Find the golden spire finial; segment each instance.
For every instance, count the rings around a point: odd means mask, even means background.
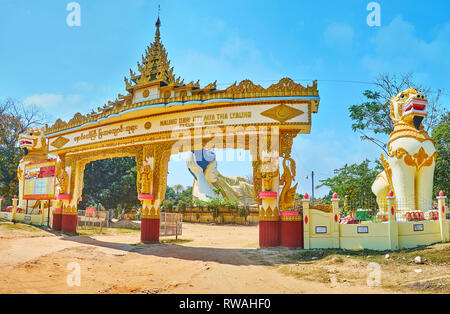
[[[159,29],[161,24],[160,17],[159,18],[160,14],[160,5],[158,5],[158,18],[155,25],[156,25],[155,41],[158,42],[160,41],[160,31]]]

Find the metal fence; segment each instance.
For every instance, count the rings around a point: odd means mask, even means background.
[[[178,237],[178,235],[182,235],[182,223],[183,215],[180,213],[171,213],[161,212],[160,215],[160,236],[174,236]]]
[[[78,228],[82,230],[90,230],[95,228],[93,227],[100,227],[100,231],[101,231],[103,227],[107,227],[108,226],[109,218],[108,211],[95,211],[91,212],[84,210],[78,210],[77,220],[77,228]]]

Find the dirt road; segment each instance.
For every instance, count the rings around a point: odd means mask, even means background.
[[[222,293],[228,294],[241,293],[383,293],[391,291],[359,285],[338,285],[302,280],[282,273],[274,267],[248,257],[255,252],[265,252],[257,249],[258,227],[234,226],[218,226],[184,223],[183,238],[193,240],[179,244],[170,244],[166,243],[151,245],[139,245],[140,232],[135,232],[126,234],[67,237],[43,231],[28,234],[22,230],[15,237],[13,232],[3,232],[0,228],[0,267],[2,274],[0,278],[0,293],[192,293],[199,294]],[[67,281],[75,269],[67,268],[73,261],[80,266],[80,286],[70,286]]]

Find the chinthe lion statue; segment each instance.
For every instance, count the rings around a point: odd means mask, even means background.
[[[17,173],[19,184],[19,198],[18,207],[22,210],[26,209],[27,203],[23,198],[24,176],[25,165],[34,163],[56,158],[56,157],[48,154],[47,142],[44,136],[43,130],[39,128],[31,128],[20,135],[18,140],[19,146],[25,153],[25,156],[20,160]],[[56,171],[57,179],[57,190],[60,190],[60,184],[58,183],[64,182],[65,177],[66,177],[61,168],[61,163],[58,158]],[[29,213],[38,210],[41,202],[34,200],[29,200],[28,205]]]
[[[415,210],[428,211],[432,209],[432,194],[434,173],[436,158],[436,151],[433,140],[425,130],[422,122],[427,116],[427,101],[423,94],[414,88],[409,88],[390,99],[390,114],[394,124],[394,129],[390,136],[388,144],[388,160],[381,154],[381,159],[384,171],[378,175],[372,186],[372,191],[376,195],[379,208],[386,213],[387,209],[386,199],[390,191],[394,192],[398,212],[401,216],[406,212]]]

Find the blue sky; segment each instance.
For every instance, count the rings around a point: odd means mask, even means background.
[[[418,82],[444,92],[441,103],[449,109],[450,81],[450,2],[446,0],[420,1],[377,1],[381,8],[381,27],[369,27],[366,21],[368,0],[262,1],[210,1],[78,0],[81,7],[81,27],[69,27],[66,23],[68,0],[0,0],[0,99],[10,97],[40,106],[48,115],[51,123],[58,118],[69,119],[77,112],[86,113],[125,92],[123,78],[136,64],[148,44],[153,41],[159,3],[161,7],[161,36],[176,74],[184,78],[186,82],[199,80],[202,86],[217,80],[219,88],[224,88],[236,81],[249,79],[266,87],[286,75],[305,85],[314,79],[318,79],[321,101],[318,114],[314,115],[311,134],[298,136],[294,142],[293,156],[297,163],[297,178],[299,182],[299,192],[311,191],[311,182],[304,177],[312,170],[316,171],[317,181],[330,176],[333,169],[368,158],[373,161],[382,152],[373,144],[360,141],[359,134],[352,132],[348,106],[361,102],[363,90],[373,87],[369,83],[381,72],[401,73],[413,72]],[[168,184],[192,185],[192,179],[183,162],[171,161],[169,168]],[[251,174],[250,162],[219,162],[219,171],[228,176]],[[317,195],[326,194],[327,188],[316,190]]]

